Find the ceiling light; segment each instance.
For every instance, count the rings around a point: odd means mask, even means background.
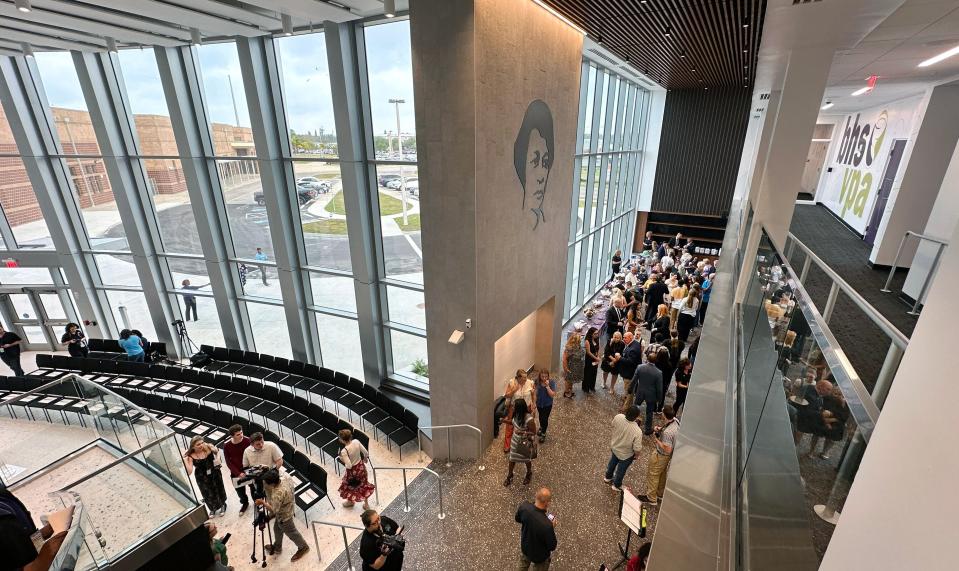
[[[191,28],[190,31],[191,39],[191,43],[195,45],[199,45],[202,43],[202,39],[200,31],[196,28]]]
[[[21,12],[27,13],[31,11],[31,7],[30,0],[14,0],[15,8]]]
[[[691,70],[694,74],[697,70],[695,68],[692,68]]]
[[[630,58],[629,54],[626,54],[624,59],[625,59],[626,62],[630,62]]]
[[[959,45],[953,48],[933,57],[926,60],[918,64],[918,67],[928,67],[955,55],[959,54]]]
[[[21,46],[21,51],[23,52],[24,56],[31,57],[35,54],[34,53],[30,44],[26,43],[22,43]]]
[[[872,90],[872,88],[868,86],[867,86],[857,90],[850,95],[855,96],[859,96],[863,94],[867,93]]]
[[[283,34],[286,36],[293,36],[293,27],[292,18],[289,14],[281,13],[281,22]]]
[[[555,9],[543,1],[545,0],[533,0],[533,2],[584,36],[587,35],[586,31]],[[391,5],[394,0],[387,0]]]
[[[743,28],[748,28],[749,26],[749,19],[748,15],[745,15],[743,21]]]
[[[668,37],[667,38],[671,36],[671,26],[669,25],[667,25],[664,33],[664,37]]]
[[[685,49],[680,52],[680,58],[685,59],[686,57]]]
[[[827,101],[821,108],[821,110],[825,110],[829,109],[834,106],[834,103],[830,102],[832,101]]]
[[[600,33],[597,37],[597,43],[601,45],[603,44],[603,37]]]
[[[389,18],[393,18],[396,14],[395,4],[395,0],[384,0],[384,15]]]
[[[106,42],[108,51],[113,52],[115,52],[114,53],[118,51],[117,44],[115,39],[111,37],[106,37]]]

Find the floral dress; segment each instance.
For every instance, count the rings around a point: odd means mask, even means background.
[[[216,453],[214,452],[202,459],[193,458],[193,462],[195,478],[205,504],[211,513],[221,509],[226,503],[226,494],[220,467],[215,465],[215,457]]]
[[[578,383],[583,381],[583,376],[585,356],[585,351],[582,345],[567,350],[567,366],[568,372],[564,374],[566,382],[573,384]]]
[[[375,487],[369,483],[365,463],[368,458],[369,454],[364,445],[357,440],[353,440],[340,451],[339,458],[346,468],[338,491],[341,498],[355,503],[364,502],[374,493]]]

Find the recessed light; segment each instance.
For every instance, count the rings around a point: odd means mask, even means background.
[[[855,97],[866,93],[872,90],[872,88],[868,86],[861,88],[852,93],[851,95]]]
[[[671,36],[671,26],[669,25],[667,25],[664,33],[664,37],[668,37],[667,38]]]
[[[686,56],[685,50],[681,50],[680,54],[680,58],[684,59]]]
[[[17,10],[24,13],[29,13],[32,8],[29,0],[15,0],[14,4]]]
[[[959,54],[959,45],[953,48],[933,57],[926,60],[918,64],[918,67],[928,67],[953,56]]]
[[[748,28],[749,26],[749,19],[748,15],[745,15],[743,21],[743,28]]]
[[[829,109],[834,106],[834,103],[830,102],[832,101],[827,101],[821,108],[821,110],[825,110]]]

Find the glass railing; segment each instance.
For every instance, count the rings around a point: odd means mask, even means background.
[[[0,433],[2,440],[0,463],[6,470],[5,481],[37,516],[70,505],[82,506],[77,521],[81,531],[63,557],[77,556],[75,569],[92,569],[111,564],[126,556],[199,506],[182,460],[182,452],[177,434],[144,410],[101,385],[72,374],[46,383],[41,379],[3,379],[0,383]],[[11,467],[18,469],[15,475],[10,474]]]
[[[814,569],[822,559],[879,413],[871,398],[793,271],[763,231],[742,309],[743,362],[739,385],[743,433],[737,484],[749,501],[742,520],[748,533],[747,568],[765,568],[771,549],[791,549],[793,562],[808,560],[811,551],[815,558],[805,562]],[[793,528],[792,545],[782,545],[782,538],[777,536],[779,547],[762,541],[771,517]]]

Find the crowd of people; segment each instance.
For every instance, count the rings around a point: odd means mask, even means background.
[[[578,385],[584,396],[595,395],[598,375],[602,375],[602,393],[614,398],[620,413],[613,416],[609,463],[605,466],[604,482],[620,493],[629,466],[646,455],[645,487],[637,497],[651,507],[661,501],[700,338],[694,334],[704,321],[719,260],[698,257],[694,243],[680,234],[659,244],[649,232],[646,236],[642,253],[625,260],[620,250],[611,257],[611,276],[602,293],[609,301],[603,325],[568,332],[561,357],[563,398],[573,399]],[[532,378],[521,368],[506,384],[501,415],[505,427],[503,450],[507,457],[507,473],[503,486],[511,486],[516,464],[525,465],[524,485],[532,483],[534,462],[538,456],[538,444],[544,442],[558,382],[547,369],[538,370]],[[556,516],[547,511],[553,494],[548,487],[540,487],[533,502],[521,503],[514,519],[521,524],[521,546],[518,569],[548,570],[557,543],[555,534]],[[630,569],[644,569],[649,543],[630,562]],[[675,398],[667,405],[671,387],[675,386]],[[622,393],[617,385],[622,378]]]

